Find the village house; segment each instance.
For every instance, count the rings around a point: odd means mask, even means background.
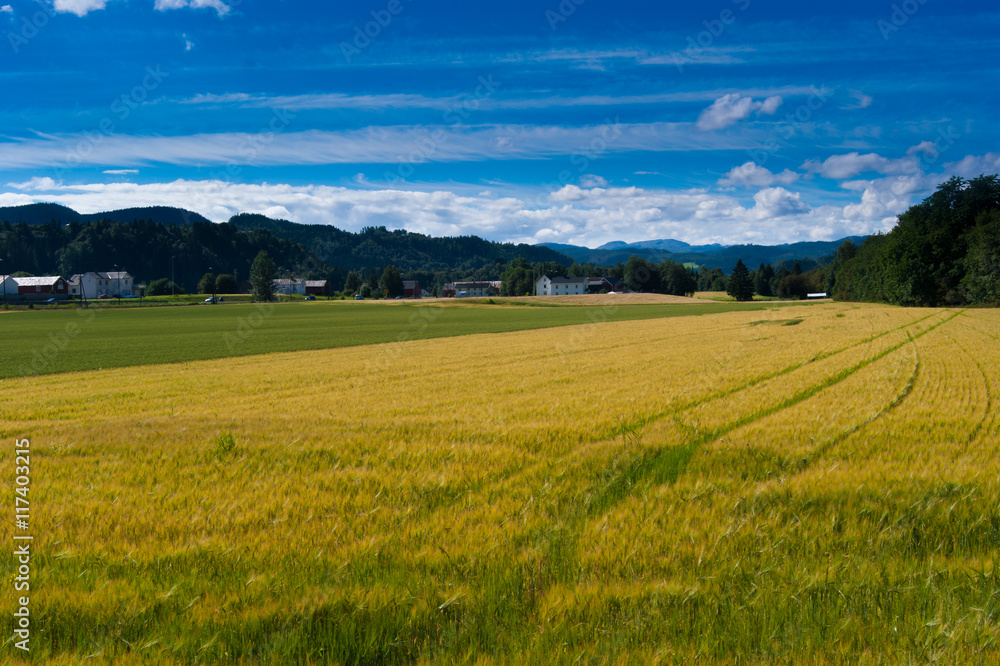
[[[90,272],[72,275],[67,282],[70,296],[83,299],[93,299],[103,297],[129,297],[133,295],[134,278],[126,271],[111,272]]]
[[[575,295],[588,293],[588,278],[584,277],[558,277],[550,278],[544,275],[536,281],[535,288],[535,294],[543,296],[562,295]]]
[[[278,278],[273,280],[274,291],[276,294],[293,295],[306,295],[306,281],[295,278]]]

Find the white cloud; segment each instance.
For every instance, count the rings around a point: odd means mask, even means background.
[[[777,183],[788,185],[793,183],[799,179],[799,174],[786,169],[778,175],[752,161],[748,161],[742,165],[734,168],[718,181],[719,185],[726,187],[740,186],[747,187],[767,187]]]
[[[953,175],[957,175],[967,179],[974,178],[984,174],[988,175],[1000,173],[1000,153],[991,153],[980,156],[968,155],[958,162],[947,164],[945,168],[946,173]]]
[[[180,180],[167,183],[106,183],[59,185],[30,197],[22,193],[0,194],[0,205],[19,205],[36,201],[53,201],[86,213],[136,206],[177,206],[200,213],[219,223],[240,212],[258,212],[302,223],[331,224],[351,231],[378,224],[437,236],[474,234],[496,240],[535,243],[549,241],[595,246],[613,240],[637,241],[652,238],[675,238],[692,243],[779,243],[840,238],[891,228],[897,210],[890,210],[894,204],[905,205],[902,193],[891,198],[891,185],[879,183],[866,186],[890,192],[878,200],[880,207],[845,209],[830,205],[812,208],[797,194],[776,186],[756,193],[753,206],[747,208],[736,197],[712,192],[610,187],[585,189],[570,184],[551,193],[541,188],[502,191],[468,188],[468,193],[456,192],[453,184],[423,191],[385,188],[350,188],[313,185],[241,184],[217,180],[197,181]]]
[[[755,101],[752,97],[742,95],[738,93],[729,93],[715,100],[712,105],[703,111],[697,120],[697,127],[704,131],[722,129],[748,117],[754,113],[768,115],[774,114],[782,103],[782,98],[778,96],[771,96],[762,101]]]
[[[847,110],[865,109],[872,105],[873,101],[872,97],[858,90],[849,90],[848,93],[855,101],[851,104],[840,108]]]
[[[34,177],[27,181],[19,183],[8,183],[7,186],[22,191],[46,191],[51,190],[57,187],[57,183],[52,178],[46,177]]]
[[[586,174],[580,177],[579,182],[580,186],[585,188],[604,187],[608,186],[608,181],[604,178],[600,176],[591,174]]]
[[[5,13],[11,14],[13,13],[13,9],[11,5],[2,5],[4,6],[0,6],[0,12]]]
[[[753,212],[758,219],[767,219],[785,217],[791,215],[809,213],[810,207],[802,201],[799,193],[792,193],[780,187],[773,187],[761,190],[754,196],[755,204]]]
[[[208,8],[215,9],[220,17],[231,12],[231,7],[221,0],[156,0],[154,7],[156,10],[163,11],[175,9],[189,8]]]
[[[139,173],[139,169],[111,169],[102,171],[104,174],[115,175],[135,175]]]
[[[63,13],[71,13],[76,15],[82,17],[91,11],[102,10],[106,7],[108,0],[54,0],[53,4],[53,8],[56,12]]]
[[[919,161],[912,156],[898,159],[889,159],[875,153],[861,154],[857,152],[832,156],[821,162],[811,160],[804,163],[802,169],[817,173],[827,178],[840,180],[850,178],[865,172],[876,172],[888,175],[917,174],[921,172]]]

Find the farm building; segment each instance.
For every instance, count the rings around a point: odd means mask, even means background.
[[[415,280],[403,280],[404,290],[404,296],[407,298],[421,298],[423,291],[419,282]]]
[[[553,295],[568,295],[583,294],[587,293],[589,284],[588,278],[584,277],[558,277],[552,278],[544,275],[536,281],[535,290],[536,295],[550,296]]]
[[[596,277],[587,278],[587,293],[595,294],[617,292],[622,292],[625,288],[624,284],[619,278]]]
[[[305,283],[305,292],[307,295],[324,296],[328,296],[330,293],[328,280],[307,280]]]
[[[17,295],[18,291],[17,284],[11,276],[7,275],[0,275],[0,289],[2,289],[1,293],[10,296]]]
[[[442,291],[442,296],[447,297],[482,297],[498,295],[500,291],[501,281],[459,281],[445,284]]]
[[[304,295],[306,292],[306,281],[294,278],[279,278],[273,280],[274,291],[276,294],[293,295]]]
[[[8,279],[16,284],[18,297],[35,299],[42,298],[65,298],[69,295],[66,281],[59,276],[44,276],[42,277],[13,277]],[[5,292],[7,288],[5,280]]]
[[[98,298],[102,296],[129,296],[133,294],[134,278],[126,271],[110,272],[90,272],[72,275],[67,282],[69,295],[77,298],[90,299]]]

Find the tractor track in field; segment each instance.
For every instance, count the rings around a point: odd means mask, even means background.
[[[651,477],[654,482],[672,482],[683,472],[691,458],[703,447],[742,427],[795,406],[877,362],[956,318],[963,311],[958,311],[915,334],[907,333],[907,340],[898,343],[839,372],[819,383],[802,390],[777,404],[739,418],[719,428],[697,431],[691,439],[682,445],[652,449],[623,472],[616,481],[609,483],[590,505],[590,514],[603,513],[627,495],[631,488],[643,480]],[[898,406],[909,394],[916,382],[919,371],[919,356],[914,372],[904,388],[873,420]],[[775,372],[771,376],[779,376],[798,368],[870,342],[866,340],[833,352],[815,357],[809,361]],[[932,316],[949,312],[945,310],[878,335],[876,339],[894,331],[905,329]],[[663,415],[679,416],[683,409],[677,409]],[[743,388],[754,386],[764,380],[755,380],[747,383]],[[724,395],[730,395],[736,391],[729,391]],[[654,420],[649,418],[643,425]]]

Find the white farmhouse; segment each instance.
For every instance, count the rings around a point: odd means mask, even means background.
[[[588,278],[584,277],[558,277],[550,278],[544,275],[536,281],[535,290],[535,294],[543,296],[560,295],[575,295],[588,293]]]
[[[72,275],[68,281],[69,292],[70,296],[85,299],[92,299],[104,297],[132,296],[134,279],[127,271],[112,272],[90,272]]]
[[[306,295],[306,280],[294,278],[278,278],[273,280],[273,289],[276,294],[293,295]]]

